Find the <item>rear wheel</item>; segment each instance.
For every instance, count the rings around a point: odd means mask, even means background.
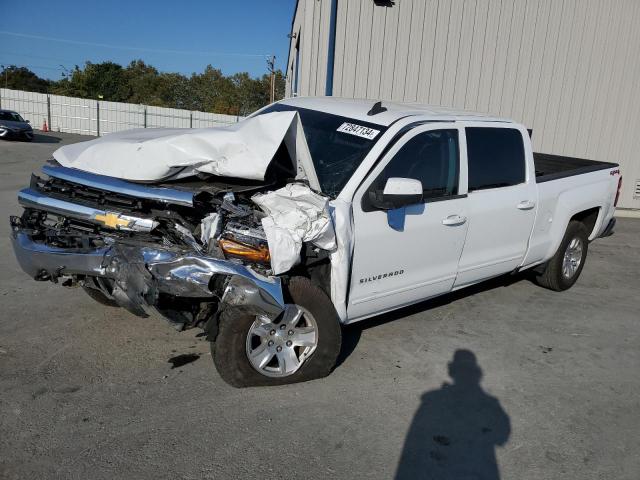
[[[588,233],[585,227],[581,222],[575,221],[571,221],[568,226],[564,237],[557,252],[547,263],[542,273],[538,274],[535,278],[537,284],[546,288],[557,291],[561,291],[566,290],[573,286],[579,277],[584,266],[588,250]]]
[[[301,382],[323,377],[329,374],[335,365],[341,347],[341,329],[336,311],[327,295],[305,278],[296,276],[289,282],[286,308],[278,317],[272,320],[264,316],[245,313],[239,309],[227,308],[221,315],[217,338],[211,345],[214,363],[223,380],[235,387],[278,385]]]

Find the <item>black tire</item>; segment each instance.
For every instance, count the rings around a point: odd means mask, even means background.
[[[270,377],[262,374],[252,367],[246,352],[247,335],[256,317],[238,309],[228,308],[221,313],[217,337],[211,344],[212,357],[217,370],[224,381],[230,385],[239,388],[253,386],[263,386],[280,385],[303,382],[324,377],[330,374],[336,363],[341,346],[341,328],[337,313],[329,297],[308,279],[303,277],[295,277],[290,280],[286,293],[285,302],[298,305],[309,311],[317,323],[318,341],[316,348],[295,373],[282,377]]]
[[[555,255],[546,263],[543,271],[534,277],[534,281],[539,285],[545,288],[556,291],[563,291],[572,287],[579,277],[584,266],[588,250],[588,233],[584,225],[578,221],[571,221],[568,226],[562,241]],[[568,247],[574,239],[578,239],[581,243],[582,247],[582,253],[580,263],[574,274],[568,279],[563,273],[563,266],[564,256]]]

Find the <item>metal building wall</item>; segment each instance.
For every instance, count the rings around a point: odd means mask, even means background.
[[[295,94],[293,87],[295,72],[292,68],[296,57],[295,50],[298,44],[300,64],[298,65],[299,79],[297,95],[307,96],[312,95],[325,95],[329,36],[329,24],[331,13],[331,0],[299,0],[294,16],[291,33],[292,37],[290,45],[289,61],[286,79],[286,95],[290,96]]]
[[[389,6],[376,6],[372,0],[338,0],[333,89],[334,96],[355,97],[445,105],[509,117],[534,129],[534,148],[538,151],[618,162],[622,166],[624,186],[619,206],[640,209],[640,104],[640,0],[396,0]],[[301,45],[299,95],[324,95],[327,58],[326,43],[330,0],[300,0],[294,17],[293,32],[298,32]]]

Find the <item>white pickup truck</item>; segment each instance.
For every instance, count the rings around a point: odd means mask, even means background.
[[[326,376],[333,369],[341,347],[341,326],[465,287],[504,274],[529,269],[538,284],[559,292],[574,285],[584,266],[590,240],[611,234],[621,178],[617,164],[532,153],[530,133],[521,125],[505,119],[429,106],[330,98],[295,98],[272,104],[233,127],[187,131],[140,130],[61,148],[18,197],[24,214],[11,218],[13,246],[21,267],[33,278],[80,286],[99,303],[123,307],[141,318],[159,314],[178,329],[204,327],[212,344],[213,361],[224,380],[234,386],[285,384]],[[259,142],[276,147],[264,158],[250,152]]]

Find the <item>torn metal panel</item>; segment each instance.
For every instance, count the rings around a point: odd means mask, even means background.
[[[202,219],[201,224],[201,236],[200,236],[202,244],[206,247],[218,236],[220,228],[221,216],[217,213],[211,213]]]
[[[231,278],[229,281],[222,298],[222,303],[229,306],[238,307],[255,314],[265,315],[270,318],[274,318],[282,312],[285,306],[282,300],[277,298],[264,288],[260,288],[254,283],[250,281],[246,278],[238,275]]]
[[[120,246],[113,252],[113,258],[122,265],[122,258],[130,265],[144,265],[145,270],[149,273],[158,290],[182,297],[207,297],[215,294],[210,287],[213,275],[224,275],[232,277],[240,277],[247,283],[260,290],[264,298],[268,298],[270,303],[277,306],[283,306],[284,302],[279,278],[262,276],[246,266],[228,261],[190,253],[183,253],[149,247],[129,247]],[[121,278],[120,274],[113,272],[116,279]]]
[[[330,253],[331,269],[331,299],[342,322],[347,321],[347,296],[348,292],[353,248],[353,228],[351,204],[339,199],[335,199],[330,202],[329,208],[336,235],[336,248]]]
[[[312,191],[308,186],[301,184],[289,184],[281,189],[263,194],[255,194],[251,199],[268,215],[262,221],[263,228],[267,237],[271,258],[271,264],[274,274],[285,273],[300,261],[300,251],[303,242],[309,242],[325,250],[333,250],[336,245],[335,233],[331,217],[328,208],[328,199]]]
[[[148,246],[128,245],[117,243],[101,248],[73,249],[53,247],[32,239],[16,219],[13,225],[12,242],[17,258],[23,270],[35,278],[46,280],[55,280],[60,277],[76,275],[107,278],[113,281],[113,298],[122,306],[138,316],[149,316],[149,307],[154,306],[161,291],[171,295],[189,298],[209,298],[224,297],[235,306],[246,305],[248,309],[255,302],[256,311],[278,314],[285,307],[281,282],[278,277],[265,277],[244,265],[193,253]],[[228,277],[232,293],[211,289],[212,278],[217,275]]]
[[[142,182],[154,182],[170,178],[178,179],[203,173],[254,180],[263,180],[267,169],[280,145],[284,142],[297,167],[297,178],[308,180],[313,189],[319,190],[319,186],[297,112],[275,112],[246,119],[236,124],[223,127],[196,129],[135,129],[111,134],[94,140],[64,146],[54,152],[53,156],[61,165],[95,174]]]

